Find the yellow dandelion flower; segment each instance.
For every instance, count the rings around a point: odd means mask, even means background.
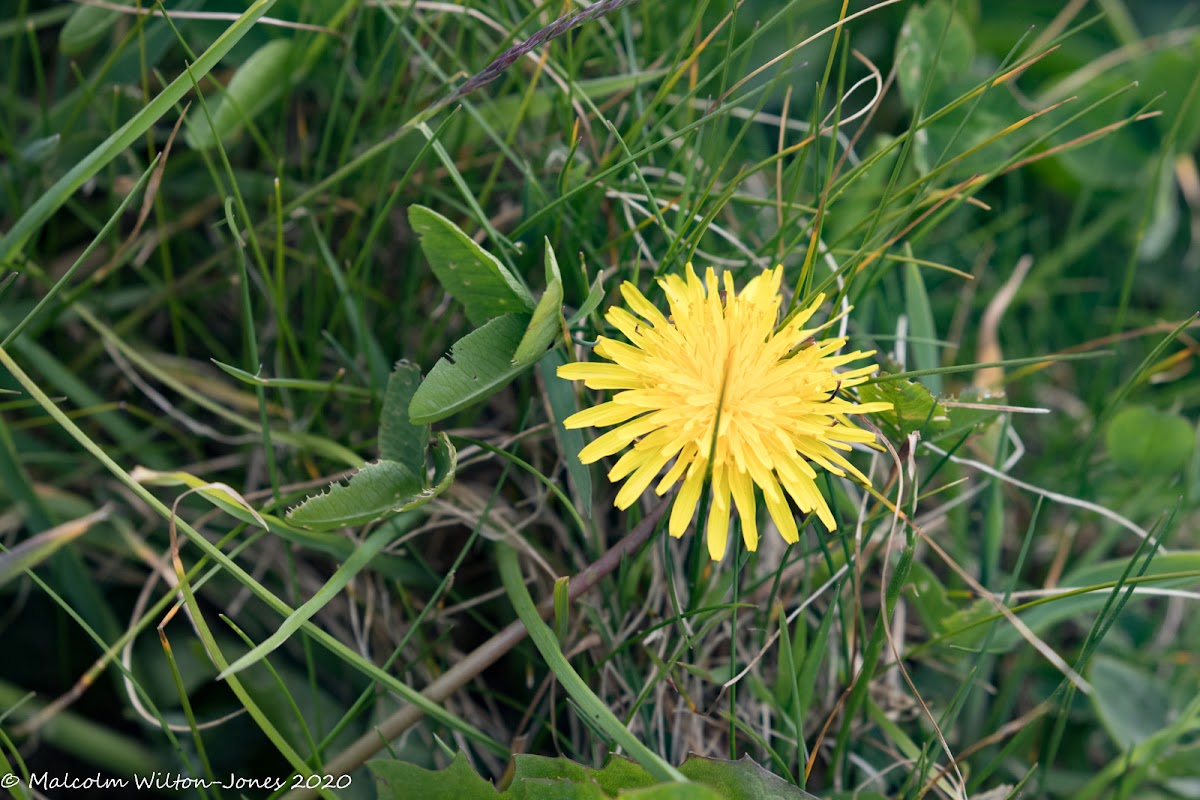
[[[674,459],[654,491],[661,496],[682,480],[669,520],[669,535],[680,538],[693,519],[705,480],[711,480],[712,500],[706,535],[711,558],[718,561],[725,554],[731,509],[736,505],[747,549],[756,550],[758,540],[754,486],[760,487],[769,514],[787,543],[798,541],[798,528],[786,496],[804,513],[814,512],[830,531],[837,525],[815,482],[817,466],[843,477],[849,474],[864,484],[869,481],[843,455],[853,443],[874,444],[874,434],[857,427],[846,416],[888,410],[886,402],[856,404],[837,396],[839,390],[859,385],[878,367],[874,364],[836,373],[838,367],[874,355],[874,351],[836,355],[845,338],[808,341],[825,326],[803,328],[824,301],[823,295],[776,330],[781,298],[782,267],[761,273],[736,294],[731,273],[723,273],[723,291],[711,267],[702,282],[688,263],[686,278],[673,275],[659,281],[671,309],[667,318],[627,281],[620,290],[632,313],[614,305],[605,317],[629,342],[600,337],[594,353],[611,363],[575,362],[558,368],[560,378],[584,381],[587,388],[615,391],[611,400],[567,417],[566,428],[617,426],[582,448],[580,459],[585,465],[628,448],[607,474],[612,482],[625,481],[614,500],[617,508],[627,509]]]

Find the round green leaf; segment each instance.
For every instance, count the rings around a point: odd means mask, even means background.
[[[1132,406],[1124,409],[1112,418],[1106,430],[1105,439],[1108,452],[1119,467],[1127,472],[1145,475],[1165,475],[1177,472],[1184,467],[1193,449],[1195,436],[1190,424],[1180,416],[1147,406]]]

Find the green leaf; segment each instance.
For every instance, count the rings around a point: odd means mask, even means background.
[[[944,621],[956,614],[957,608],[949,599],[948,593],[938,577],[928,566],[921,562],[915,560],[911,569],[910,580],[903,590],[917,612],[926,628],[936,633],[944,632]]]
[[[419,367],[403,361],[396,365],[388,380],[382,412],[379,434],[380,458],[400,462],[418,475],[424,470],[430,433],[429,425],[414,425],[409,418],[409,406],[421,380]]]
[[[1147,740],[1168,724],[1171,705],[1159,679],[1153,675],[1123,661],[1104,655],[1097,655],[1093,660],[1089,680],[1093,689],[1091,700],[1101,721],[1121,751],[1125,751]]]
[[[592,506],[592,485],[590,468],[580,462],[578,456],[585,444],[583,431],[579,429],[566,429],[561,422],[578,410],[575,390],[571,382],[558,378],[557,368],[567,363],[567,355],[562,349],[556,349],[548,353],[538,364],[553,420],[553,432],[565,462],[569,479],[574,487],[579,506],[586,511]]]
[[[423,475],[398,462],[382,460],[367,464],[350,478],[348,484],[334,483],[326,493],[309,498],[287,513],[288,520],[295,524],[319,530],[328,530],[342,527],[362,525],[420,505],[434,496],[433,490],[425,488]]]
[[[564,779],[531,779],[513,783],[512,787],[501,796],[506,800],[606,800],[606,796],[597,785],[589,781],[580,783]]]
[[[640,765],[627,757],[619,755],[612,755],[600,770],[594,772],[593,777],[606,794],[614,796],[625,790],[652,786],[656,783],[653,777]]]
[[[912,432],[925,429],[927,425],[944,427],[948,420],[946,409],[936,402],[929,389],[922,384],[911,380],[885,380],[858,387],[859,397],[862,402],[886,401],[892,404],[892,410],[874,413],[873,418],[891,441],[901,442]],[[889,373],[880,373],[881,378]]]
[[[90,5],[78,5],[64,23],[59,35],[59,49],[62,54],[69,56],[75,56],[89,49],[101,40],[121,17],[122,11]]]
[[[292,39],[275,39],[258,48],[236,71],[233,77],[211,109],[211,122],[201,114],[189,116],[184,137],[190,148],[204,150],[213,147],[217,142],[228,143],[240,133],[247,122],[252,120],[279,98],[295,77]]]
[[[601,275],[597,275],[593,281],[588,294],[583,303],[567,322],[568,326],[573,326],[581,321],[595,310],[603,299],[605,294]]]
[[[923,431],[931,440],[954,443],[970,432],[980,429],[999,418],[1005,412],[998,408],[971,408],[955,406],[943,407],[939,404],[939,411],[945,414],[945,417],[935,416],[933,430]],[[955,400],[962,403],[969,403],[981,405],[994,405],[1005,401],[1004,397],[981,393],[971,387],[961,392]]]
[[[0,240],[0,263],[8,262],[36,231],[88,180],[140,138],[161,118],[172,111],[176,104],[194,88],[194,83],[207,75],[233,46],[254,27],[256,22],[270,10],[277,0],[255,0],[238,19],[231,24],[194,63],[189,71],[179,75],[152,100],[146,104],[128,121],[76,164],[51,187],[40,194],[39,198],[11,226]]]
[[[920,370],[934,369],[941,365],[938,357],[936,326],[920,267],[914,263],[908,261],[905,265],[905,299],[910,328],[910,349],[915,367]],[[942,393],[942,377],[938,374],[925,375],[925,380],[932,394],[937,395]]]
[[[1146,476],[1166,476],[1182,470],[1190,457],[1194,445],[1195,435],[1190,424],[1181,416],[1147,406],[1131,406],[1122,410],[1111,419],[1105,433],[1106,447],[1117,466],[1128,473]]]
[[[1110,598],[1112,590],[1111,583],[1120,579],[1128,565],[1128,560],[1116,559],[1084,567],[1063,577],[1059,585],[1062,590],[1096,588],[1092,591],[1048,598],[1020,612],[1020,618],[1035,633],[1040,635],[1053,626],[1068,621],[1074,621],[1082,625],[1090,624],[1092,614],[1100,610]],[[1156,555],[1137,585],[1161,588],[1176,588],[1194,585],[1200,574],[1200,550]],[[952,645],[972,647],[979,644],[987,628],[983,621],[991,622],[998,614],[991,603],[982,599],[946,618],[942,628],[951,633]],[[1019,632],[1007,621],[1001,621],[991,640],[989,652],[1007,652],[1025,641]]]
[[[452,483],[456,473],[457,461],[457,452],[446,433],[438,432],[432,451],[433,473],[431,492],[433,497],[439,495]]]
[[[533,310],[535,304],[525,287],[493,256],[476,243],[447,218],[423,206],[414,205],[409,208],[409,223],[420,239],[421,247],[434,273],[445,290],[463,305],[468,320],[476,327],[504,314],[527,313]]]
[[[629,798],[635,800],[724,800],[724,796],[715,791],[702,785],[674,783],[670,784],[662,784],[651,787],[624,792],[618,796],[623,800]],[[762,796],[769,799],[771,796]]]
[[[428,770],[399,760],[376,760],[368,762],[367,766],[376,778],[376,795],[381,800],[410,800],[415,797],[424,800],[494,800],[500,795],[493,786],[474,772],[463,754],[459,751],[448,768],[438,771]]]
[[[689,780],[712,788],[723,800],[762,800],[767,797],[776,800],[819,800],[812,795],[767,770],[746,756],[737,761],[729,761],[692,755],[678,768]]]
[[[925,92],[926,82],[930,82],[930,97],[935,99],[952,92],[962,78],[970,74],[975,48],[970,29],[964,19],[944,0],[935,0],[925,5],[910,7],[897,40],[895,61],[900,94],[906,108],[915,109]]]
[[[45,561],[61,548],[91,530],[93,526],[109,517],[109,510],[106,506],[83,517],[64,523],[25,539],[18,544],[0,553],[0,587],[27,570],[37,566]]]
[[[514,367],[530,364],[540,359],[562,329],[562,312],[563,290],[561,274],[548,237],[545,241],[545,267],[546,289],[536,306],[526,331],[519,344],[512,360]]]
[[[432,423],[445,418],[488,397],[501,389],[529,365],[512,365],[513,357],[526,329],[529,316],[521,314],[505,314],[489,321],[454,344],[448,357],[440,359],[418,388],[409,407],[410,420],[418,424]]]
[[[327,604],[339,596],[352,579],[363,569],[396,537],[397,533],[392,527],[381,527],[372,533],[363,543],[359,544],[323,586],[307,601],[295,610],[285,619],[276,632],[229,665],[217,676],[217,680],[222,680],[260,661],[280,646]]]

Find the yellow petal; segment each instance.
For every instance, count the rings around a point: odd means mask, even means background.
[[[650,413],[629,422],[598,437],[580,451],[579,456],[581,463],[589,464],[599,459],[617,452],[627,446],[639,437],[662,425],[656,413]]]
[[[651,450],[641,455],[640,465],[626,481],[617,494],[614,504],[619,509],[626,509],[641,496],[654,478],[659,474],[670,458],[664,457],[656,450]]]
[[[764,492],[764,498],[770,515],[785,542],[792,544],[798,542],[798,531],[792,510],[781,492],[776,495],[771,495]]]
[[[677,538],[681,537],[694,516],[703,485],[706,469],[704,462],[700,461],[693,461],[691,468],[674,501],[669,521],[668,531],[671,536]]]
[[[729,483],[732,495],[741,519],[742,535],[748,549],[752,552],[756,550],[758,541],[758,533],[756,517],[756,505],[753,488],[753,484],[748,473],[739,471],[735,468],[729,471]]]
[[[635,285],[628,281],[621,284],[621,293],[626,302],[633,311],[647,320],[655,327],[668,325],[667,321],[658,308],[649,302]]]
[[[558,367],[557,374],[560,378],[574,381],[583,380],[589,389],[627,389],[644,387],[645,381],[638,374],[619,364],[600,362],[573,362]]]
[[[715,561],[721,560],[724,556],[727,544],[730,513],[730,500],[728,484],[723,480],[717,480],[720,473],[719,468],[714,468],[713,499],[709,512],[706,535],[707,544],[711,559]]]
[[[566,418],[563,422],[564,428],[571,429],[589,427],[605,427],[622,423],[645,412],[646,409],[614,401],[610,401],[578,412]]]

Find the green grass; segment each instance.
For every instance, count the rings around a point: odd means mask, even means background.
[[[627,4],[521,55],[492,82],[445,106],[442,101],[508,49],[579,6],[256,2],[247,9],[211,0],[174,3],[171,18],[24,0],[0,24],[0,338],[0,773],[31,776],[173,773],[202,778],[350,775],[325,796],[373,797],[372,759],[390,759],[398,782],[453,762],[500,784],[513,753],[559,756],[597,768],[616,745],[658,779],[706,780],[689,755],[751,760],[818,797],[1192,798],[1200,791],[1200,657],[1196,328],[1200,282],[1200,5],[1193,1],[979,4],[968,0],[882,3],[840,25],[837,2]],[[825,291],[855,347],[874,350],[887,376],[859,392],[896,401],[905,414],[874,419],[890,448],[853,456],[875,491],[831,478],[819,482],[841,524],[834,535],[810,524],[790,548],[764,523],[757,554],[740,546],[712,565],[701,536],[666,537],[653,495],[619,513],[603,464],[585,469],[575,457],[586,439],[556,423],[596,397],[554,377],[554,366],[587,355],[626,279],[660,303],[654,280],[690,262],[732,269],[739,282],[782,262],[790,303]],[[438,496],[409,463],[424,504],[378,522],[317,531],[291,523],[286,512],[368,461],[400,459],[387,380],[401,358],[428,374],[453,345],[489,318],[447,294],[409,221],[413,205],[436,210],[492,255],[531,302],[556,290],[543,253],[548,241],[560,271],[565,327],[540,321],[553,348],[495,394],[431,423],[458,451],[452,482]],[[216,675],[269,638],[269,654],[217,682]],[[515,761],[518,785],[536,762]]]

